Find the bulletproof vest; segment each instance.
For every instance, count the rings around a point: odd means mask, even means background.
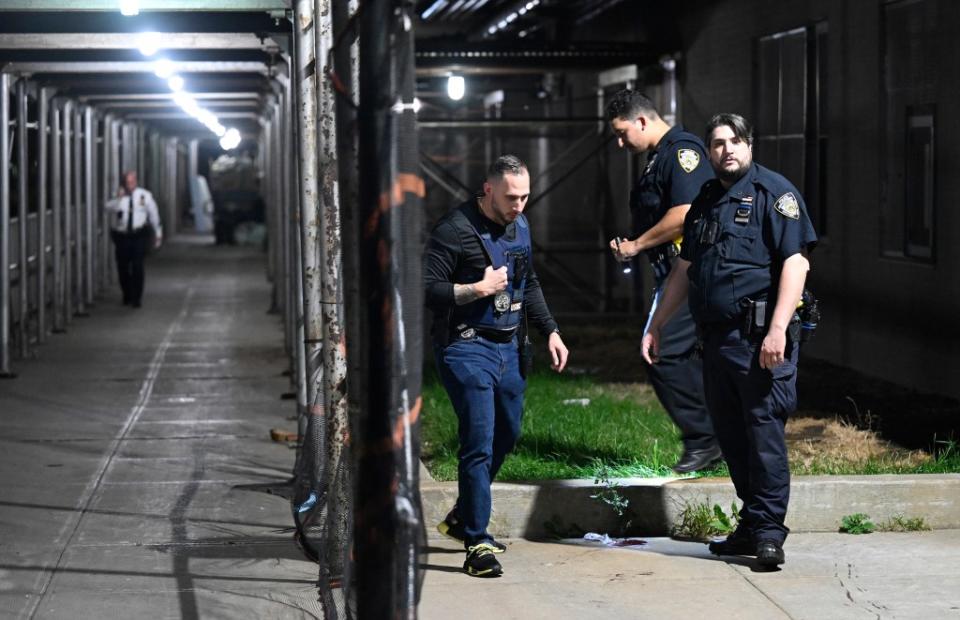
[[[530,233],[527,221],[523,215],[519,215],[513,224],[508,226],[504,233],[494,237],[475,210],[466,210],[467,218],[480,241],[489,264],[495,269],[507,266],[507,288],[495,295],[486,297],[453,309],[451,320],[451,326],[466,325],[477,328],[488,328],[504,330],[517,327],[521,321],[524,293],[529,264],[532,259]]]
[[[745,301],[767,298],[773,284],[771,268],[772,256],[763,239],[762,215],[767,194],[750,182],[731,188],[731,193],[724,193],[721,189],[712,191],[707,201],[691,212],[692,224],[688,231],[692,238],[685,237],[684,244],[691,243],[691,265],[688,271],[690,310],[697,322],[706,323],[736,319],[742,315]]]

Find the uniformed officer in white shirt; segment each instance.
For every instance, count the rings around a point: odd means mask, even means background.
[[[135,308],[140,308],[144,282],[144,259],[151,240],[155,248],[159,247],[162,241],[162,228],[156,203],[150,191],[138,186],[136,171],[126,171],[123,176],[123,186],[119,189],[117,198],[108,202],[106,206],[108,212],[112,238],[115,245],[115,254],[124,305],[129,305]]]

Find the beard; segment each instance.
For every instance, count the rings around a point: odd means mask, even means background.
[[[729,184],[733,184],[744,176],[752,163],[748,161],[740,164],[736,169],[732,170],[725,168],[715,168],[715,171],[717,178]]]

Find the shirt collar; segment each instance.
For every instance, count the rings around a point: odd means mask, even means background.
[[[682,125],[678,123],[672,127],[663,135],[658,143],[651,151],[651,153],[655,153],[663,147],[670,145],[678,139],[678,134],[684,131],[684,129]]]
[[[738,199],[747,196],[753,196],[755,193],[754,186],[757,176],[757,168],[756,164],[752,162],[750,167],[746,173],[733,185],[727,190],[726,195],[731,198]]]

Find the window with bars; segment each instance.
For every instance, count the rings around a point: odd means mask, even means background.
[[[901,0],[882,5],[882,80],[884,91],[881,100],[882,117],[881,154],[882,192],[881,199],[881,252],[884,256],[930,262],[935,262],[936,187],[936,151],[935,146],[937,74],[942,59],[937,52],[938,1],[934,0]]]
[[[828,136],[826,131],[827,109],[827,22],[820,23],[760,37],[756,46],[756,96],[754,157],[760,163],[782,174],[802,191],[811,218],[820,237],[829,233],[826,201]]]

